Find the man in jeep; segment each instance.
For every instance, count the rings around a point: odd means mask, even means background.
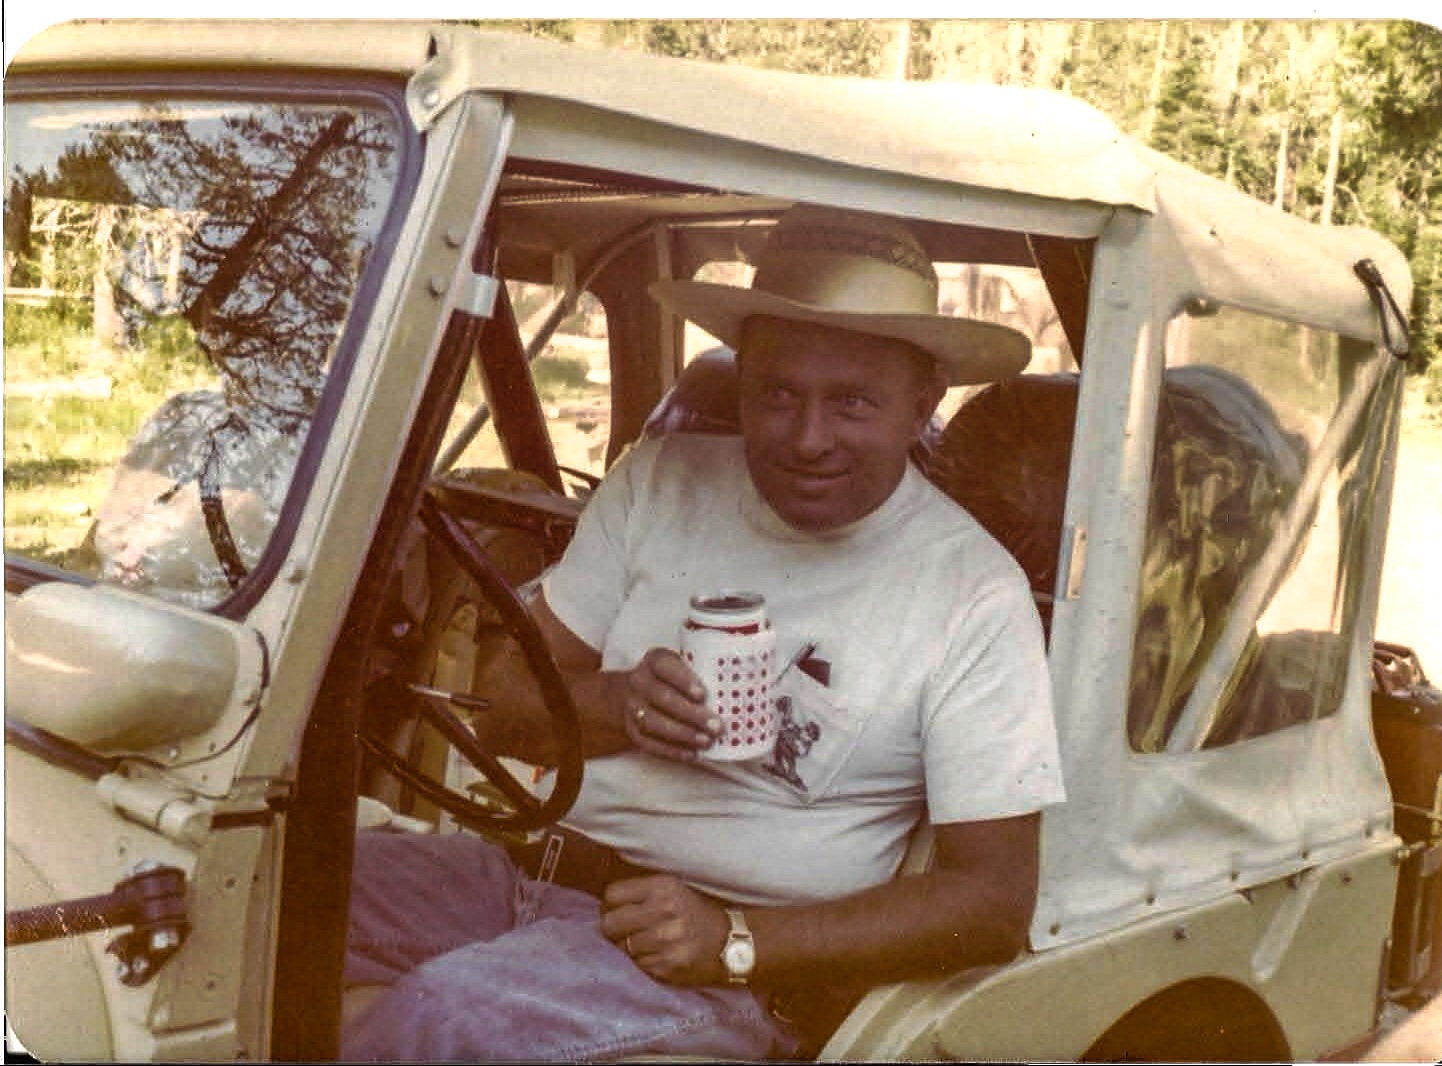
[[[1030,356],[1026,338],[1002,326],[938,315],[935,270],[906,226],[859,213],[798,206],[784,216],[768,241],[750,289],[676,280],[653,287],[656,299],[738,349],[741,436],[680,434],[640,443],[615,467],[589,501],[567,555],[545,578],[533,610],[582,712],[587,775],[565,827],[615,857],[597,895],[526,876],[501,849],[474,837],[363,833],[357,844],[346,982],[382,987],[345,1025],[342,1055],[359,1059],[567,1059],[659,1054],[754,1058],[799,1051],[791,1019],[879,982],[1007,961],[1023,948],[1036,894],[1039,810],[1063,798],[1042,633],[1025,576],[1007,553],[907,460],[946,387],[1014,375]],[[809,649],[806,667],[786,670],[774,689],[808,739],[783,769],[705,757],[719,730],[698,677],[672,648],[691,595],[740,588],[762,592],[782,663]],[[544,762],[544,745],[522,712],[487,738],[496,748]],[[935,829],[935,861],[919,876],[895,876],[912,831],[924,815]],[[812,1051],[835,1013],[818,1030],[801,1025]]]

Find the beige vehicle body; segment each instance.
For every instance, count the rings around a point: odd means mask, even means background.
[[[1394,900],[1431,838],[1403,841],[1374,731],[1374,631],[1412,282],[1401,253],[1366,230],[1316,227],[1255,202],[1124,137],[1105,116],[1050,92],[833,81],[541,43],[519,35],[402,23],[136,23],[122,20],[57,26],[27,43],[5,77],[10,164],[62,170],[54,129],[93,131],[88,150],[123,175],[183,174],[173,156],[139,156],[115,139],[161,137],[168,106],[198,129],[214,113],[274,117],[276,136],[343,100],[351,117],[325,127],[349,138],[363,126],[389,145],[376,159],[369,219],[273,509],[245,527],[234,502],[227,507],[243,565],[227,581],[201,532],[185,549],[215,572],[143,581],[114,567],[102,506],[91,559],[47,566],[6,545],[6,909],[32,920],[62,902],[107,894],[149,863],[182,871],[184,920],[147,928],[145,945],[113,950],[133,917],[6,947],[7,1016],[19,1038],[42,1059],[326,1058],[334,1056],[357,766],[367,815],[421,831],[457,831],[457,820],[398,790],[372,785],[356,737],[367,730],[363,685],[397,659],[412,680],[494,699],[471,626],[457,646],[454,612],[409,651],[380,653],[421,497],[466,465],[471,432],[483,423],[464,400],[476,374],[507,465],[527,476],[479,492],[524,514],[514,525],[479,504],[464,516],[516,585],[535,577],[584,502],[585,481],[567,491],[542,402],[525,375],[507,375],[594,294],[610,337],[589,378],[606,393],[601,471],[646,429],[698,345],[644,295],[647,281],[745,261],[769,225],[792,202],[838,204],[910,220],[954,277],[958,313],[990,313],[1030,332],[1038,377],[1065,385],[1068,418],[1040,587],[1069,800],[1044,814],[1041,891],[1028,952],[1010,966],[874,988],[831,1037],[822,1057],[847,1059],[1313,1058],[1366,1037],[1389,999],[1415,992],[1427,973],[1430,925],[1397,958]],[[1281,425],[1230,426],[1212,454],[1172,438],[1190,367],[1242,378],[1268,401]],[[1250,460],[1230,456],[1228,440],[1291,441],[1286,476],[1243,491],[1266,535],[1228,534],[1185,501],[1208,507]],[[547,316],[513,310],[502,280],[546,288],[558,301]],[[431,742],[405,748],[457,781],[456,760]],[[1196,521],[1204,541],[1190,563],[1167,556]],[[213,348],[215,323],[192,301],[182,317]],[[206,248],[228,232],[233,251],[245,226],[209,230],[189,201]],[[91,196],[44,187],[51,211]],[[907,863],[927,861],[924,831]]]

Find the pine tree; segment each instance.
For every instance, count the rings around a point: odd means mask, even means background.
[[[1205,34],[1194,29],[1188,29],[1178,45],[1174,62],[1167,67],[1163,75],[1150,141],[1152,147],[1203,171],[1221,176],[1226,169],[1220,131],[1225,123],[1215,109],[1204,72],[1210,61],[1209,41]]]

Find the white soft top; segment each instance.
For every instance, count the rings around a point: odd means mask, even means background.
[[[1321,227],[1273,208],[1144,147],[1091,105],[1059,93],[1028,88],[824,77],[562,44],[516,32],[486,31],[456,24],[390,21],[90,20],[54,26],[24,44],[8,72],[140,68],[323,70],[390,75],[410,81],[413,112],[428,98],[431,114],[467,90],[497,92],[575,110],[671,129],[675,146],[739,146],[818,165],[848,183],[864,172],[896,179],[892,210],[921,214],[914,190],[956,187],[1009,207],[1010,217],[1035,232],[1055,232],[1058,207],[1094,204],[1103,220],[1107,209],[1134,209],[1154,216],[1176,235],[1178,260],[1213,296],[1297,321],[1358,337],[1378,339],[1376,313],[1351,271],[1358,258],[1374,258],[1401,306],[1409,306],[1411,281],[1403,254],[1379,235],[1359,227]],[[752,192],[768,192],[760,169],[730,170],[717,158],[708,160],[715,181],[753,177]],[[656,141],[647,149],[658,176],[664,171],[667,146]]]

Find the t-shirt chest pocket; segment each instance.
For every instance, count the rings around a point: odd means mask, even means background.
[[[861,727],[855,716],[837,701],[834,692],[798,669],[791,669],[772,690],[779,721],[778,737],[773,751],[758,763],[759,770],[782,783],[805,803],[813,803],[829,794],[851,753]]]

